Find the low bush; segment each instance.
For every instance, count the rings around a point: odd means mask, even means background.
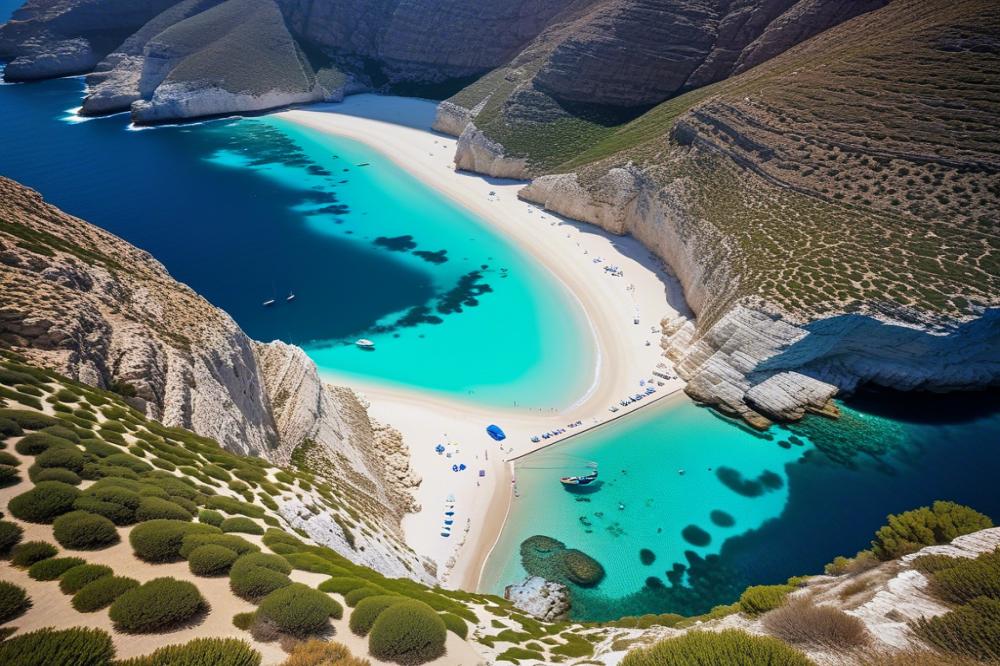
[[[173,520],[151,520],[140,524],[133,528],[129,536],[130,543],[137,557],[148,562],[167,562],[181,559],[180,551],[184,537],[191,534],[222,534],[220,529],[207,525]]]
[[[116,628],[127,633],[142,633],[161,632],[178,626],[189,621],[206,609],[207,605],[194,584],[168,577],[154,579],[124,593],[113,602],[109,611],[109,615]]]
[[[21,615],[29,608],[31,603],[27,593],[24,589],[17,585],[6,581],[0,580],[0,624],[5,623]]]
[[[19,453],[23,455],[37,456],[51,448],[66,448],[71,450],[75,450],[74,443],[68,440],[48,434],[40,432],[36,432],[27,435],[17,442],[14,449]]]
[[[353,608],[362,600],[369,597],[385,595],[387,591],[379,587],[371,585],[368,585],[352,590],[344,595],[345,602],[349,607]]]
[[[204,509],[199,512],[198,517],[199,522],[218,527],[222,524],[225,518],[220,512],[208,509]]]
[[[34,476],[32,480],[36,483],[44,481],[55,481],[78,487],[82,481],[81,477],[75,472],[68,469],[58,468],[45,468],[38,471]]]
[[[395,595],[370,596],[360,601],[351,613],[349,620],[349,629],[358,636],[366,636],[377,618],[385,609],[395,604],[407,601],[407,597]]]
[[[69,569],[85,563],[83,559],[75,557],[67,557],[59,558],[53,557],[36,562],[28,570],[28,574],[32,579],[40,581],[49,581],[56,580]]]
[[[262,656],[245,641],[231,638],[196,638],[185,644],[165,646],[148,655],[115,662],[115,666],[259,666]]]
[[[238,557],[237,552],[221,546],[209,544],[194,549],[188,556],[189,569],[194,574],[200,576],[216,576],[226,574]]]
[[[992,527],[992,519],[966,506],[944,501],[935,501],[931,507],[922,507],[896,515],[892,514],[887,517],[887,524],[878,530],[872,544],[872,550],[879,559],[884,561],[894,559],[916,551],[925,546],[946,543],[961,535]]]
[[[451,613],[440,613],[440,617],[444,622],[448,630],[463,639],[467,638],[468,630],[468,626],[465,620],[458,616]]]
[[[367,586],[368,582],[362,579],[353,577],[333,577],[319,584],[319,589],[324,592],[333,593],[345,594],[353,590]]]
[[[313,639],[297,643],[281,666],[370,666],[370,662],[353,656],[347,647],[340,643]]]
[[[265,514],[265,510],[258,506],[223,496],[216,495],[209,498],[207,502],[207,507],[213,509],[225,512],[231,514],[239,514],[254,518],[262,518]]]
[[[21,478],[18,470],[16,467],[8,465],[0,464],[0,488],[11,486],[20,482]]]
[[[233,564],[230,570],[230,588],[233,593],[246,600],[255,601],[277,590],[290,585],[291,581],[287,574],[291,572],[291,568],[288,563],[278,556],[260,553],[252,553],[242,556]]]
[[[91,666],[107,666],[115,656],[115,650],[110,635],[101,629],[76,627],[71,629],[58,630],[46,628],[15,636],[0,643],[0,663],[15,666],[54,665]]]
[[[78,550],[92,550],[104,548],[119,542],[119,535],[114,523],[106,517],[77,510],[62,515],[53,521],[53,534],[56,539],[64,548]]]
[[[950,566],[942,566],[931,575],[930,590],[939,598],[951,604],[961,604],[969,602],[978,597],[987,597],[1000,600],[1000,548],[992,552],[984,553],[975,558],[956,558]]]
[[[369,636],[369,650],[372,656],[382,660],[395,662],[406,666],[420,664],[436,659],[444,654],[447,628],[444,622],[432,608],[420,601],[409,600],[388,607],[379,614],[372,627]]]
[[[74,609],[80,612],[95,612],[108,606],[124,593],[139,586],[139,582],[131,578],[115,576],[104,576],[87,584],[74,594],[71,603]]]
[[[11,551],[21,540],[23,536],[23,528],[18,524],[13,522],[0,520],[0,557],[5,557],[9,555]]]
[[[74,501],[81,494],[78,489],[70,485],[55,481],[45,481],[37,484],[34,488],[12,498],[8,504],[8,509],[12,515],[22,520],[35,523],[52,523],[55,518],[72,510]]]
[[[251,534],[256,535],[263,535],[264,529],[252,519],[243,516],[226,518],[220,525],[223,532],[234,532]]]
[[[126,468],[138,474],[154,470],[152,466],[137,457],[126,453],[121,452],[105,457],[104,462],[109,465]]]
[[[55,425],[59,425],[59,420],[55,418],[39,412],[29,410],[7,409],[0,409],[0,418],[10,420],[16,423],[19,428],[26,430],[38,430]],[[13,434],[21,434],[19,433],[10,433]]]
[[[86,452],[99,458],[104,458],[122,452],[119,447],[112,445],[95,438],[85,438],[80,441]]]
[[[871,638],[861,620],[838,609],[828,606],[818,606],[806,599],[793,599],[784,606],[766,614],[762,620],[769,633],[789,643],[812,646],[820,648],[859,647],[868,644]]]
[[[75,594],[92,582],[113,574],[112,568],[104,565],[88,564],[83,564],[72,568],[63,573],[60,577],[59,587],[62,592],[66,594]]]
[[[917,635],[928,643],[945,652],[992,663],[1000,661],[1000,600],[984,597],[980,597],[943,615],[917,621],[912,627]]]
[[[135,514],[134,510],[116,503],[101,500],[94,496],[85,493],[74,501],[74,509],[101,516],[109,520],[116,525],[121,526],[129,525],[135,522]]]
[[[293,583],[270,593],[263,598],[258,609],[256,618],[258,622],[270,622],[281,632],[300,637],[320,633],[328,627],[330,618],[340,619],[343,614],[343,607],[328,595],[324,593],[300,583]]]
[[[205,545],[221,546],[235,552],[238,555],[259,552],[259,546],[233,534],[192,534],[184,537],[179,553],[181,557],[187,558],[193,550]]]
[[[16,421],[6,417],[0,417],[0,439],[7,437],[13,437],[22,435],[23,431]]]
[[[158,497],[148,496],[142,498],[136,511],[136,519],[141,522],[159,519],[190,521],[192,517],[191,513],[179,505],[171,501]]]
[[[254,623],[256,616],[256,612],[244,612],[235,614],[232,619],[233,625],[237,628],[243,630],[249,630]]]
[[[58,553],[58,549],[50,543],[38,541],[28,541],[20,544],[14,547],[11,552],[11,561],[14,566],[26,568],[40,561],[54,557]]]
[[[15,467],[19,466],[21,463],[20,459],[6,451],[0,451],[0,465]]]
[[[760,585],[746,588],[740,597],[739,602],[741,611],[751,616],[758,615],[777,608],[783,604],[788,593],[796,588],[786,585]]]
[[[52,447],[37,455],[35,459],[35,464],[42,468],[61,468],[70,470],[77,474],[82,471],[85,460],[84,453],[75,447],[58,446],[60,447]]]
[[[773,637],[751,635],[736,629],[729,629],[719,632],[692,631],[680,637],[663,640],[647,648],[636,649],[627,653],[621,662],[621,666],[699,666],[711,664],[724,664],[728,666],[757,666],[764,663],[770,666],[812,666],[812,662],[800,652]]]

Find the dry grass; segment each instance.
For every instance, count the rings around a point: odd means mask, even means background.
[[[871,638],[864,625],[859,619],[833,607],[814,605],[809,599],[792,599],[782,607],[771,612],[764,616],[763,623],[768,632],[792,644],[841,649],[862,647],[868,644]]]
[[[300,643],[293,648],[288,658],[283,662],[282,666],[370,666],[370,661],[353,656],[347,647],[341,643],[316,640],[311,640]]]

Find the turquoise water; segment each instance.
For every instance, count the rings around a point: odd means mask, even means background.
[[[508,524],[486,566],[481,588],[498,593],[527,574],[518,551],[523,540],[536,534],[552,537],[599,560],[607,577],[592,589],[571,585],[574,619],[607,620],[630,614],[673,612],[689,615],[705,612],[715,605],[732,602],[747,585],[780,582],[793,575],[818,572],[837,554],[851,554],[865,547],[886,516],[943,498],[964,503],[1000,519],[1000,497],[994,482],[1000,472],[1000,398],[996,393],[964,396],[927,396],[865,395],[843,406],[839,422],[813,417],[789,427],[774,427],[763,435],[738,426],[685,399],[666,401],[621,421],[522,459],[515,469],[519,497],[515,499]],[[585,472],[589,460],[599,464],[600,485],[585,494],[567,492],[557,480],[560,475]]]
[[[33,84],[0,86],[0,173],[40,190],[49,201],[150,251],[179,279],[231,314],[250,336],[263,340],[279,339],[303,346],[320,368],[360,378],[430,390],[500,406],[563,407],[581,396],[593,380],[594,343],[579,306],[555,279],[474,216],[428,188],[380,154],[356,142],[320,134],[277,119],[262,117],[130,132],[126,114],[74,123],[68,111],[79,104],[82,80],[64,79]],[[378,343],[374,354],[357,349],[352,342],[364,336]],[[261,307],[267,299],[278,299],[274,307]]]

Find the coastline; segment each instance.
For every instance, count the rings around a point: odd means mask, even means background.
[[[585,393],[565,409],[552,413],[475,404],[414,388],[392,386],[322,371],[324,382],[351,386],[369,402],[372,417],[399,429],[411,451],[411,466],[424,479],[416,495],[422,511],[407,515],[402,524],[407,542],[416,552],[438,562],[443,585],[476,590],[486,559],[498,540],[513,497],[511,460],[654,402],[649,399],[609,412],[622,398],[641,391],[639,381],[650,379],[658,363],[666,363],[659,345],[659,322],[687,311],[679,285],[639,242],[555,216],[516,198],[523,181],[493,179],[454,170],[455,139],[430,131],[435,104],[429,101],[359,94],[336,104],[324,104],[280,112],[276,117],[317,130],[363,142],[497,230],[533,258],[577,300],[593,333],[596,356],[595,380]],[[451,536],[441,536],[447,497],[455,496]],[[656,399],[678,392],[685,382],[674,378],[657,387]],[[498,445],[483,430],[489,423],[499,423],[509,437]],[[553,440],[530,441],[532,435],[567,427],[566,433]],[[625,277],[613,277],[602,269],[606,265],[620,265]],[[457,474],[451,471],[452,461],[466,463],[468,472]],[[433,451],[437,443],[450,444],[444,456]],[[604,257],[604,264],[596,264],[593,257]]]

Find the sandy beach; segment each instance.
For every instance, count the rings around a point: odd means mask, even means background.
[[[653,370],[674,374],[661,354],[659,324],[662,319],[686,312],[680,286],[636,240],[610,235],[592,226],[568,221],[516,198],[524,182],[489,178],[454,170],[455,139],[430,131],[436,104],[423,100],[359,94],[339,104],[319,105],[280,112],[279,117],[314,129],[363,142],[494,227],[539,262],[577,300],[590,325],[596,351],[594,383],[581,389],[580,398],[563,411],[553,413],[483,406],[424,391],[343,378],[333,373],[323,373],[327,382],[352,386],[369,401],[372,416],[401,430],[410,449],[413,467],[423,478],[417,498],[423,509],[404,518],[405,539],[414,550],[436,561],[445,586],[476,589],[485,559],[497,541],[513,495],[512,459],[552,443],[551,438],[532,443],[531,436],[565,427],[556,442],[682,389],[684,383],[676,378],[664,382],[653,396],[612,413],[609,409],[623,398],[641,391],[640,382],[654,379]],[[508,435],[500,444],[486,435],[485,426],[497,422]],[[451,536],[441,536],[446,510],[454,510]],[[622,277],[612,276],[603,269],[607,264],[621,267]],[[453,473],[452,464],[465,463],[467,472]],[[444,455],[434,451],[437,443],[447,445]]]

